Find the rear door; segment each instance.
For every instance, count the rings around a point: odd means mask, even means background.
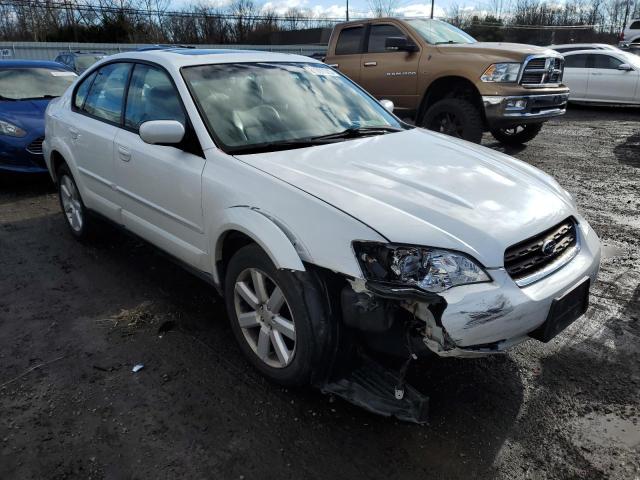
[[[362,52],[365,36],[366,27],[363,25],[347,26],[338,32],[338,36],[333,57],[327,59],[327,63],[331,66],[339,70],[355,82],[360,82]]]
[[[116,203],[114,162],[113,157],[113,142],[120,125],[124,103],[124,94],[132,64],[124,62],[106,64],[95,73],[84,79],[75,92],[70,122],[67,126],[68,143],[72,148],[77,167],[82,178],[80,184],[87,190],[82,192],[86,205],[115,221],[119,221],[119,209]]]
[[[420,51],[415,52],[395,51],[386,50],[385,46],[387,37],[404,37],[414,44],[419,45],[400,25],[385,22],[371,24],[369,30],[366,51],[362,56],[361,78],[359,84],[378,99],[384,98],[393,101],[398,110],[415,108],[417,101],[417,89],[418,69],[420,57]]]
[[[588,94],[589,98],[596,100],[615,103],[630,103],[634,101],[636,89],[638,81],[638,72],[635,70],[627,71],[618,69],[619,66],[625,62],[617,57],[607,54],[594,54],[592,60],[588,89]]]
[[[565,58],[565,66],[563,78],[563,82],[570,88],[570,99],[575,100],[586,100],[589,80],[589,71],[588,64],[590,55],[586,54],[576,54],[574,55],[567,55]]]
[[[122,222],[127,228],[192,266],[205,270],[204,259],[205,245],[201,191],[201,176],[206,162],[200,151],[197,155],[198,148],[187,148],[191,145],[199,145],[191,128],[178,92],[168,74],[160,67],[140,63],[135,65],[128,91],[124,119],[124,128],[117,131],[114,154],[117,188],[122,209]],[[183,124],[187,133],[182,146],[147,145],[139,136],[139,128],[142,123],[152,120],[176,120]]]

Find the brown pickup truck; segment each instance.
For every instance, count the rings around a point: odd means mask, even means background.
[[[393,102],[396,114],[401,117],[412,117],[417,125],[479,143],[483,132],[489,130],[497,140],[509,144],[519,144],[532,140],[539,132],[544,121],[565,113],[569,90],[562,82],[564,58],[556,52],[545,48],[519,44],[478,42],[461,30],[440,20],[381,18],[343,23],[336,26],[332,33],[325,62],[338,69],[379,99],[386,99]]]

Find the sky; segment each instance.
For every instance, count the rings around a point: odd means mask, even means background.
[[[330,18],[345,18],[346,0],[255,0],[257,4],[261,4],[265,8],[270,8],[281,14],[285,13],[288,9],[293,7],[313,12],[317,15],[323,15]],[[401,16],[429,16],[431,9],[430,0],[397,0],[396,15]],[[370,10],[368,0],[349,0],[349,8],[351,17],[365,17]],[[439,17],[445,16],[447,10],[453,3],[462,7],[470,1],[444,0],[435,0],[434,16]],[[221,6],[228,4],[231,0],[205,0],[205,3]],[[186,4],[189,0],[175,0],[171,3],[178,8]]]

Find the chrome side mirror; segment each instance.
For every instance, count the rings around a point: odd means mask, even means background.
[[[388,112],[393,113],[394,107],[394,103],[391,101],[387,99],[383,99],[379,102]]]

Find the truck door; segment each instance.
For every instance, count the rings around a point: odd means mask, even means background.
[[[339,32],[335,46],[334,55],[327,58],[326,63],[335,68],[336,68],[355,82],[360,82],[361,64],[361,60],[365,35],[365,25],[346,26]]]
[[[410,43],[419,44],[399,26],[388,23],[375,23],[370,26],[368,38],[362,60],[360,83],[363,87],[378,99],[384,98],[393,101],[398,111],[414,109],[417,102],[417,86],[420,51],[413,52],[386,50],[386,39],[392,37],[405,37]]]

